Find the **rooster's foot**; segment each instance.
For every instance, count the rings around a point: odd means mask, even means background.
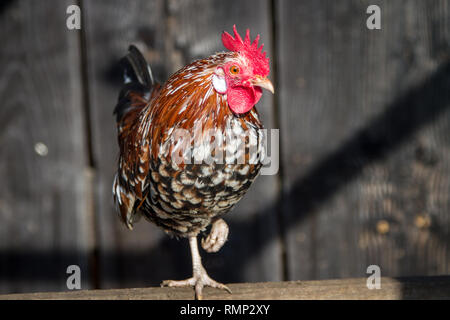
[[[194,288],[195,292],[195,298],[202,301],[202,290],[204,286],[209,286],[215,288],[226,290],[227,292],[231,293],[231,291],[228,287],[223,284],[211,279],[204,269],[202,271],[196,274],[192,277],[188,279],[182,280],[166,280],[162,282],[161,286],[174,287],[181,287],[190,286]]]
[[[204,250],[208,252],[215,252],[219,251],[226,241],[228,236],[229,230],[228,226],[223,219],[217,219],[212,225],[211,231],[207,237],[202,239],[201,244]]]

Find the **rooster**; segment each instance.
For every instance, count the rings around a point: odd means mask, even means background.
[[[265,152],[263,142],[263,127],[255,107],[262,95],[262,87],[274,93],[273,85],[267,77],[270,71],[269,59],[258,44],[259,34],[252,43],[248,29],[243,40],[233,25],[234,37],[225,31],[222,35],[222,43],[228,52],[217,53],[205,59],[197,60],[184,67],[174,74],[162,85],[155,83],[149,66],[137,48],[130,46],[128,55],[121,60],[125,68],[125,87],[121,90],[115,111],[120,152],[118,167],[113,184],[113,197],[120,217],[130,230],[141,215],[163,229],[168,234],[189,239],[193,269],[193,277],[182,281],[164,280],[161,285],[170,287],[193,286],[196,299],[201,299],[204,285],[226,290],[231,293],[228,287],[210,278],[202,264],[196,237],[211,224],[209,235],[202,239],[201,246],[208,252],[217,252],[228,238],[228,226],[222,218],[244,195],[260,171]]]

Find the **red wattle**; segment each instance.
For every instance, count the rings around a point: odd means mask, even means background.
[[[227,100],[230,108],[234,113],[238,114],[242,114],[247,112],[251,110],[256,104],[262,96],[262,92],[261,88],[257,87],[236,86],[228,89],[227,94]]]

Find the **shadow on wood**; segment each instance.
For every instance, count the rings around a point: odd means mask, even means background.
[[[195,31],[207,30],[208,21],[216,22],[220,16],[210,15],[219,13],[221,8],[229,7],[233,9],[232,15],[233,19],[241,19],[236,23],[240,25],[244,22],[254,21],[255,30],[268,30],[267,8],[262,5],[255,6],[256,10],[243,10],[239,5],[231,6],[227,3],[217,2],[210,8],[216,10],[198,10],[194,6],[191,11],[196,17],[200,13],[211,16],[210,20],[195,19],[205,24],[197,24],[191,19],[183,18],[190,29],[177,40],[173,35],[166,36],[165,27],[164,20],[158,20],[158,16],[176,18],[167,7],[163,9],[169,14],[163,15],[158,10],[158,3],[165,7],[162,1],[149,2],[136,1],[132,9],[136,14],[124,17],[129,5],[117,0],[115,4],[102,4],[98,2],[81,2],[93,10],[86,10],[87,24],[86,32],[90,37],[89,48],[81,49],[89,53],[91,70],[84,70],[80,76],[80,68],[87,69],[76,54],[79,50],[78,35],[74,33],[69,33],[63,28],[65,21],[64,13],[49,15],[49,12],[63,12],[69,1],[59,5],[49,4],[50,7],[29,7],[32,2],[20,1],[8,1],[0,6],[0,16],[5,16],[12,6],[11,18],[4,23],[5,27],[4,36],[6,45],[3,60],[7,70],[19,70],[11,76],[4,76],[6,84],[3,97],[5,106],[0,122],[0,136],[10,125],[12,139],[4,139],[7,143],[2,145],[9,153],[4,152],[4,170],[7,181],[3,195],[11,191],[12,206],[4,206],[4,217],[10,217],[3,225],[13,235],[18,230],[23,230],[22,238],[25,245],[18,246],[16,237],[5,237],[6,243],[0,252],[0,282],[9,283],[6,288],[10,292],[16,292],[23,288],[27,291],[39,288],[49,282],[54,283],[56,288],[65,288],[65,268],[69,262],[83,266],[88,264],[81,261],[91,252],[81,252],[82,248],[89,247],[84,241],[86,237],[75,228],[79,216],[89,217],[84,209],[85,202],[92,201],[85,198],[83,187],[90,179],[81,178],[86,156],[91,157],[89,161],[91,167],[97,166],[95,193],[99,193],[105,201],[92,206],[92,211],[107,221],[114,219],[113,226],[120,223],[115,213],[102,208],[110,201],[110,183],[103,189],[104,185],[98,183],[99,176],[108,177],[112,175],[105,169],[104,173],[100,171],[113,161],[108,152],[110,140],[105,126],[99,126],[103,123],[109,123],[109,127],[113,127],[112,114],[113,103],[104,109],[111,92],[105,89],[102,83],[111,80],[111,87],[116,84],[117,73],[113,70],[106,69],[100,77],[89,92],[98,98],[90,102],[90,107],[85,106],[92,114],[92,119],[96,115],[92,128],[97,134],[97,146],[108,146],[104,148],[98,148],[96,158],[105,160],[99,165],[92,158],[92,150],[86,155],[86,147],[82,142],[85,122],[90,122],[88,113],[85,120],[80,114],[79,105],[83,104],[80,100],[81,94],[77,93],[80,89],[68,89],[71,82],[77,87],[88,78],[93,84],[98,75],[95,66],[104,59],[113,61],[112,55],[117,54],[117,47],[125,49],[127,47],[121,41],[126,38],[126,34],[134,32],[133,26],[146,26],[137,28],[137,34],[152,48],[164,48],[163,43],[173,43],[175,47],[181,43],[181,47],[174,50],[186,59],[192,56],[185,51],[192,51],[192,55],[203,55],[205,49],[213,44],[208,44],[212,32],[205,33],[206,45],[201,51],[196,46],[186,50],[186,45],[192,34],[198,35]],[[231,282],[250,281],[241,273],[245,266],[252,265],[256,271],[266,267],[265,279],[275,273],[272,265],[255,262],[255,256],[270,256],[268,246],[277,247],[279,237],[285,237],[300,224],[306,224],[307,217],[320,216],[320,208],[348,184],[362,175],[365,168],[378,161],[385,159],[406,143],[414,139],[414,135],[424,127],[429,126],[449,110],[450,102],[450,64],[447,60],[420,84],[403,93],[386,106],[380,108],[381,114],[367,124],[340,145],[336,145],[329,154],[322,155],[314,159],[313,166],[307,170],[301,178],[292,182],[287,191],[282,197],[263,210],[255,209],[248,215],[230,223],[230,240],[219,254],[204,255],[205,266],[213,277],[220,281]],[[117,237],[114,229],[104,229],[103,236],[107,235],[105,243],[95,243],[103,259],[93,269],[99,270],[96,276],[102,278],[98,286],[107,289],[108,285],[116,287],[156,285],[164,279],[190,275],[191,270],[189,252],[185,241],[181,242],[174,241],[167,237],[163,237],[151,243],[150,250],[134,250],[123,238],[119,240],[120,246],[103,247],[102,244],[112,244]],[[429,253],[429,259],[421,259],[416,249],[411,250],[405,249],[405,258],[394,258],[392,265],[400,265],[398,274],[410,274],[412,269],[415,274],[436,273],[435,264],[448,269],[448,257],[450,256],[448,219],[445,214],[448,200],[439,210],[443,213],[441,220],[431,224],[432,234],[443,249],[438,257],[433,252]],[[330,40],[338,41],[340,32],[351,35],[355,29],[347,21],[357,22],[360,15],[355,15],[352,20],[344,17],[351,18],[357,7],[344,5],[328,6],[332,3],[310,1],[311,7],[306,0],[300,6],[307,5],[306,9],[319,9],[318,11],[308,10],[300,10],[311,17],[311,21],[319,21],[322,13],[336,19],[336,24],[319,24],[327,41],[319,41],[320,47],[312,40],[312,49],[302,53],[319,54],[313,48],[320,48]],[[442,54],[447,54],[445,26],[445,17],[435,16],[432,10],[446,12],[436,5],[435,9],[431,5],[418,20],[427,24],[421,25],[423,33],[432,37],[415,38],[423,51],[442,51]],[[321,250],[322,243],[314,243],[304,251],[307,259],[300,259],[298,255],[285,255],[290,265],[285,272],[284,279],[312,279],[328,276],[318,270],[320,263],[317,252]],[[444,151],[430,144],[425,144],[423,148],[417,149],[414,161],[422,164],[431,169],[436,163],[436,154],[440,155]],[[330,264],[329,273],[344,273],[359,262],[358,267],[347,272],[358,277],[359,266],[367,261],[359,256],[354,259],[339,258],[350,263],[342,263],[333,264],[333,260],[329,257]],[[46,160],[32,160],[35,155],[31,142],[45,140],[48,135],[50,153]],[[358,56],[357,45],[367,48],[366,43],[358,41],[349,46],[343,42],[344,46],[334,48],[345,55],[348,62]],[[48,246],[39,245],[40,251],[30,251],[28,244],[43,241],[38,233],[41,228],[45,231]],[[409,37],[391,38],[397,42],[401,39],[398,50],[402,52],[410,50],[416,44],[408,42]],[[288,247],[293,253],[303,252],[303,248],[296,242],[288,243],[284,240],[284,250]],[[294,274],[292,270],[302,263],[309,264],[314,271]],[[155,67],[162,75],[164,67],[171,66],[171,60],[163,58]],[[339,244],[333,241],[333,235],[329,233],[325,237],[328,242],[330,251],[339,252],[334,248]],[[396,20],[403,10],[403,4],[398,4],[399,11],[392,10],[393,24],[403,25]],[[351,95],[344,95],[345,101],[350,109],[341,109],[351,113],[355,111]],[[345,67],[333,69],[331,74],[339,75],[337,83],[345,83],[341,77]],[[283,221],[279,223],[284,230],[276,230],[274,212],[280,212],[280,217]],[[296,130],[290,131],[287,126],[280,125],[281,131],[285,130],[284,135],[300,135]],[[448,179],[448,169],[440,171],[434,167],[433,172]],[[320,64],[314,65],[307,59],[303,59],[314,67],[310,75],[312,79],[316,79],[316,69]],[[117,266],[118,272],[103,271],[102,266]],[[379,65],[387,67],[397,64],[390,58]],[[351,229],[340,226],[334,226],[337,232],[344,233]],[[377,78],[381,82],[386,82],[386,86],[395,85],[389,79]],[[419,61],[414,61],[417,66],[430,64],[419,57]],[[259,195],[249,206],[260,204],[259,200],[264,196]],[[282,5],[289,6],[286,10],[296,14],[292,9],[294,2]],[[74,199],[73,187],[77,185],[79,197]],[[83,268],[83,281],[88,281],[86,274],[91,272]],[[283,112],[282,107],[297,107],[297,105],[280,105],[280,116]],[[55,111],[58,116],[58,121],[49,121]],[[330,109],[325,109],[324,116],[332,118]],[[356,76],[350,79],[364,79],[369,82],[374,79]],[[289,65],[293,76],[297,77],[299,73],[293,72],[295,65]],[[335,97],[332,95],[340,90],[330,91],[328,101]],[[394,239],[395,245],[402,247],[404,242]],[[354,82],[348,82],[351,87],[341,86],[350,92]],[[252,11],[252,16],[244,17],[241,13]],[[148,5],[147,12],[155,15],[150,17],[142,10]],[[277,260],[276,250],[272,250],[273,261]],[[283,33],[280,28],[280,34],[274,33],[273,38],[277,39]],[[347,212],[350,217],[360,213],[355,211]],[[440,192],[447,195],[445,186],[441,186]],[[103,10],[108,6],[118,6],[113,10]],[[326,88],[323,83],[311,89]],[[310,135],[314,136],[318,129],[313,127]],[[109,19],[119,12],[120,19]],[[278,2],[272,2],[272,9],[279,6]],[[416,21],[416,16],[408,17],[408,21]],[[162,34],[161,39],[154,39],[158,32]],[[73,239],[81,239],[79,244],[74,245]],[[403,81],[403,74],[397,74],[399,81]],[[286,96],[291,96],[296,91],[290,90]],[[278,21],[280,26],[290,19]],[[118,285],[109,285],[112,278]],[[103,24],[107,20],[113,21],[111,25]],[[379,94],[381,90],[373,90],[373,95]],[[32,229],[30,223],[33,219],[36,223]],[[49,243],[53,236],[57,244]],[[298,51],[290,50],[298,58]],[[68,243],[73,250],[65,250]],[[251,8],[252,4],[245,3],[246,8]],[[347,244],[346,250],[351,250],[352,246]],[[305,79],[301,80],[299,84],[304,86]],[[16,7],[11,5],[13,2],[21,5]],[[392,170],[392,167],[382,166],[387,170]],[[362,32],[362,39],[369,38]],[[432,59],[436,66],[439,59]],[[88,32],[91,21],[92,33]],[[343,62],[340,60],[330,60],[330,62]],[[408,287],[404,286],[404,292],[409,291]],[[180,10],[179,18],[185,14]],[[89,288],[88,284],[83,284],[83,288]],[[277,19],[273,17],[273,22],[277,24]],[[68,74],[72,80],[66,81]],[[32,199],[27,199],[28,195],[33,195]],[[406,209],[405,213],[415,213]],[[29,104],[30,99],[37,103]],[[333,32],[325,30],[327,28],[333,29]],[[104,55],[111,51],[115,54]],[[410,261],[422,261],[415,264]],[[331,75],[327,70],[324,75]],[[384,252],[385,256],[394,257],[388,254]],[[23,170],[23,168],[34,168],[29,170]],[[30,180],[27,185],[22,182]],[[51,15],[56,19],[48,19]],[[336,85],[335,90],[342,87]],[[9,201],[0,200],[4,204]],[[349,199],[341,199],[343,203]],[[34,206],[39,209],[35,213]],[[316,91],[307,89],[314,94]],[[443,9],[445,2],[441,1]],[[98,238],[101,232],[96,232]],[[17,127],[11,128],[12,123]],[[410,8],[409,13],[415,11]],[[41,75],[47,77],[42,80]],[[306,21],[304,27],[310,22]],[[63,135],[57,134],[64,131]],[[35,169],[34,164],[39,164]],[[433,206],[438,207],[433,201]],[[47,231],[52,227],[52,232]],[[335,31],[339,31],[336,37]],[[15,63],[11,63],[13,57]],[[352,60],[352,64],[358,65]],[[94,281],[94,287],[98,284]],[[342,28],[331,28],[335,26]],[[29,231],[35,229],[34,233]],[[55,180],[46,177],[53,177]],[[282,215],[282,211],[287,213]]]
[[[289,217],[286,225],[298,224],[308,215],[313,214],[319,204],[324,202],[340,188],[359,174],[365,166],[386,156],[418,130],[435,119],[450,107],[450,62],[441,67],[422,84],[409,91],[392,103],[385,112],[345,143],[335,152],[318,163],[312,171],[303,178],[299,180],[285,197],[260,214],[249,219],[229,224],[233,236],[219,255],[204,255],[205,265],[212,275],[223,272],[223,263],[227,264],[233,262],[233,268],[228,268],[225,278],[237,282],[243,281],[237,272],[251,259],[252,255],[261,250],[277,236],[275,232],[266,234],[258,246],[251,247],[239,245],[239,234],[267,221],[268,215],[288,200],[291,205],[295,203],[297,215]],[[58,273],[65,278],[64,270],[35,267],[40,264],[49,266],[56,259],[53,252],[9,252],[1,251],[0,261],[17,261],[16,265],[21,265],[17,272],[13,269],[0,271],[0,280],[18,278],[32,280],[53,280]],[[181,245],[168,237],[163,237],[158,246],[147,252],[128,252],[119,256],[112,252],[105,252],[106,260],[111,263],[124,259],[132,264],[141,264],[146,257],[153,261],[158,261],[158,256],[162,251]],[[161,269],[146,265],[150,278],[155,279],[155,270],[159,270],[158,277],[161,281],[174,276],[166,273]],[[179,258],[186,261],[186,266],[180,266],[180,273],[189,276],[190,269],[189,260],[189,253],[186,246],[185,255]],[[65,252],[60,259],[77,263],[79,255],[77,252]],[[247,260],[233,260],[234,250],[246,250]],[[449,237],[445,230],[435,226],[435,232],[442,241],[448,241]],[[145,280],[140,273],[140,279],[130,279],[145,285]],[[156,285],[158,281],[151,281],[148,285]],[[27,272],[19,271],[29,268]],[[63,278],[56,277],[64,283]],[[223,262],[217,263],[218,259]]]

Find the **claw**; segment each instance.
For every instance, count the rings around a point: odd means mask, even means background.
[[[209,286],[211,287],[225,290],[231,294],[231,291],[228,287],[221,283],[217,282],[209,277],[201,262],[201,258],[198,249],[196,236],[194,236],[189,238],[189,242],[192,256],[193,270],[193,277],[183,280],[176,281],[174,280],[166,280],[161,283],[161,286],[176,287],[182,287],[189,286],[194,287],[195,293],[195,298],[200,301],[203,298],[202,293],[203,286]],[[226,230],[224,240],[215,241],[210,245],[213,249],[217,247],[217,243],[222,242],[217,250],[222,246],[226,239],[228,232],[228,227],[222,219],[218,219],[213,225],[210,236],[218,233],[213,230]],[[214,239],[220,239],[220,237],[213,236]],[[217,234],[224,234],[222,231]],[[224,224],[225,229],[222,228]],[[208,245],[207,248],[211,248]]]
[[[194,287],[195,293],[195,298],[198,300],[202,300],[203,297],[202,292],[204,286],[208,286],[224,290],[231,294],[231,290],[227,286],[212,279],[209,276],[203,268],[203,271],[197,274],[190,278],[183,280],[166,280],[161,283],[161,286],[174,287]]]

